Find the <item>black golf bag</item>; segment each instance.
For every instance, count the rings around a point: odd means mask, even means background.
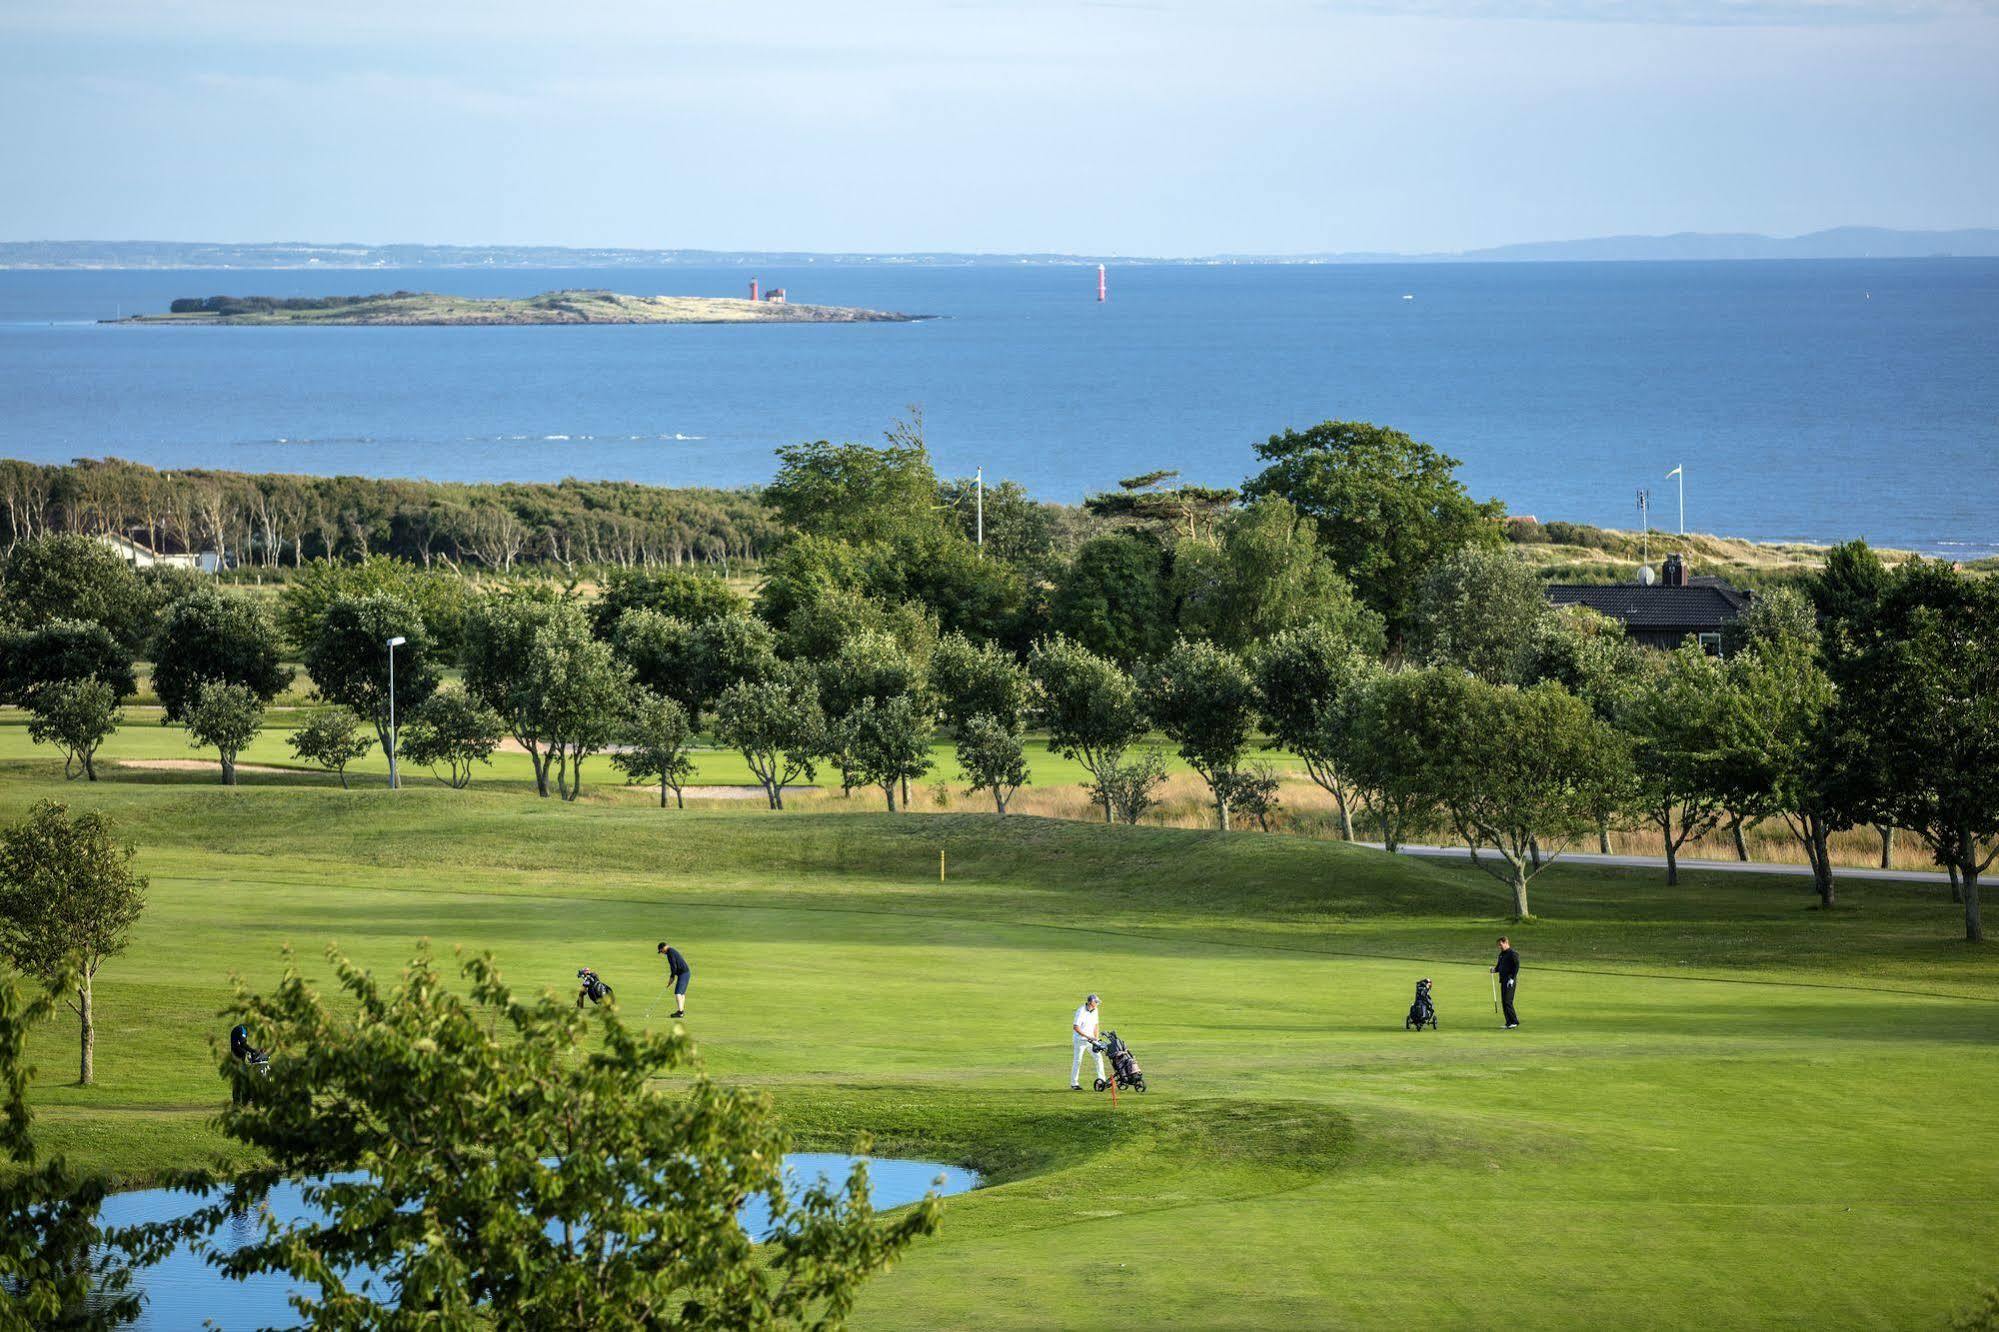
[[[232,1056],[255,1068],[264,1068],[268,1066],[268,1055],[266,1050],[251,1046],[246,1025],[238,1024],[230,1032],[230,1047]]]
[[[586,967],[578,970],[576,974],[581,984],[576,1003],[578,1008],[583,1007],[586,1000],[592,1004],[598,1004],[613,997],[612,988],[599,977],[593,970]]]
[[[1093,1046],[1094,1051],[1106,1057],[1112,1072],[1112,1080],[1097,1078],[1094,1083],[1095,1091],[1104,1091],[1113,1085],[1122,1090],[1135,1090],[1141,1093],[1147,1091],[1144,1075],[1127,1045],[1120,1039],[1115,1031],[1107,1031]]]
[[[1437,1015],[1431,996],[1431,981],[1427,978],[1417,981],[1414,1000],[1405,1019],[1405,1030],[1422,1030],[1426,1025],[1434,1031],[1437,1027]]]

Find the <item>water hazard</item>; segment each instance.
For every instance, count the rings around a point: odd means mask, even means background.
[[[183,1244],[160,1263],[137,1272],[134,1285],[145,1294],[145,1308],[133,1328],[163,1331],[204,1327],[204,1320],[227,1330],[294,1325],[298,1316],[286,1300],[300,1286],[283,1275],[262,1275],[243,1281],[228,1280]],[[944,1196],[966,1192],[980,1183],[976,1172],[939,1163],[869,1157],[870,1199],[879,1210],[917,1201],[932,1190]],[[104,1202],[102,1222],[110,1228],[184,1217],[201,1203],[196,1196],[164,1189],[147,1189],[116,1194]],[[821,1179],[841,1184],[857,1157],[842,1154],[796,1153],[784,1158],[794,1193]],[[306,1204],[300,1184],[286,1183],[270,1192],[269,1214],[281,1224],[316,1220],[321,1214]],[[229,1229],[212,1237],[215,1248],[230,1253],[262,1239],[264,1215],[251,1213],[235,1220]],[[744,1228],[761,1241],[772,1233],[767,1201],[754,1197],[743,1209]]]

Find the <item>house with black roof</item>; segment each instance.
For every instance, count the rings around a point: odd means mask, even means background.
[[[1581,605],[1624,623],[1629,638],[1643,646],[1672,651],[1692,635],[1711,653],[1720,653],[1724,627],[1743,613],[1752,596],[1717,577],[1691,576],[1682,555],[1668,555],[1656,579],[1649,568],[1643,569],[1636,583],[1596,585],[1554,584],[1545,589],[1549,601],[1555,605]]]

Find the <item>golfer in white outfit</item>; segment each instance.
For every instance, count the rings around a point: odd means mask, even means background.
[[[1072,1024],[1073,1048],[1071,1090],[1081,1090],[1080,1072],[1085,1051],[1094,1049],[1098,1032],[1099,1018],[1099,995],[1088,994],[1082,1006],[1075,1011]],[[1105,1077],[1105,1067],[1102,1053],[1096,1052],[1097,1080],[1102,1081]]]

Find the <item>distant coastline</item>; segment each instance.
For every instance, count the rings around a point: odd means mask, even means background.
[[[117,241],[0,241],[0,269],[206,269],[310,270],[314,269],[635,268],[742,266],[940,267],[1117,264],[1341,264],[1696,261],[1834,259],[1999,258],[1999,227],[1920,231],[1853,226],[1782,238],[1750,233],[1680,233],[1529,242],[1451,252],[1412,253],[1340,251],[1288,254],[1228,253],[1172,257],[1048,252],[1024,253],[739,251],[673,249],[280,242],[244,243]]]
[[[298,297],[221,297],[177,299],[168,313],[140,314],[102,322],[153,325],[345,326],[509,326],[591,324],[711,324],[908,322],[931,317],[855,308],[794,304],[781,300],[629,295],[594,289],[547,292],[530,298],[479,298],[406,291],[360,296]]]

